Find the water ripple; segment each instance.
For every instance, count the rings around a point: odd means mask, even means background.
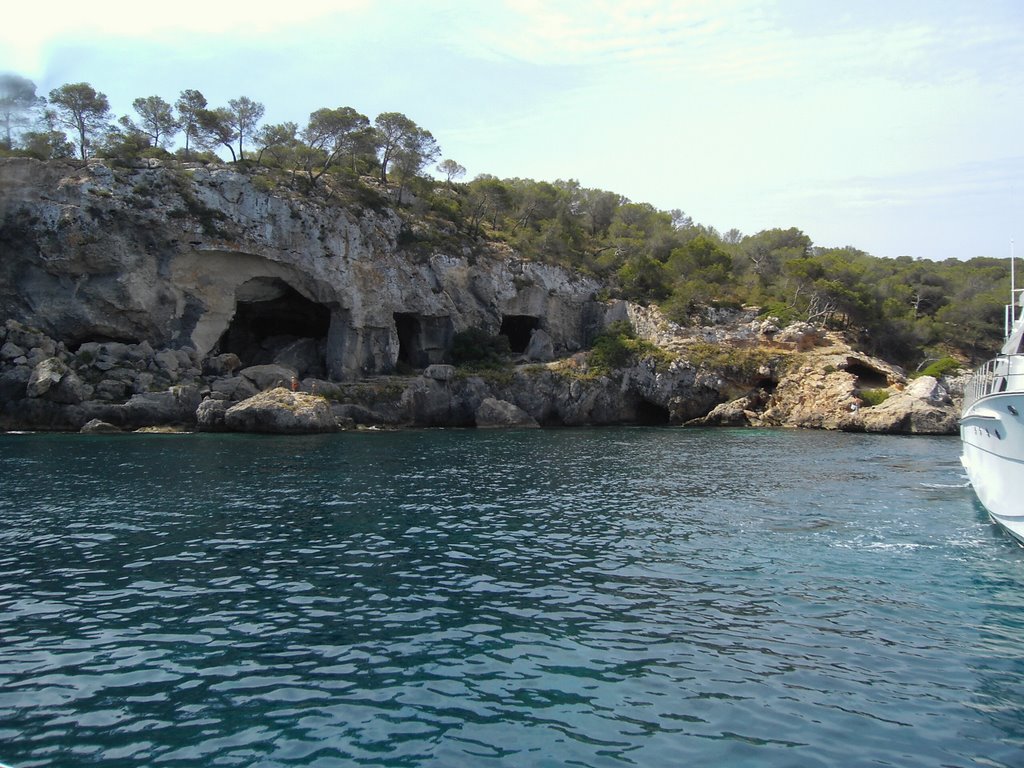
[[[626,429],[552,432],[445,432],[281,438],[197,435],[172,441],[45,435],[0,437],[0,520],[0,761],[16,766],[322,766],[637,765],[1017,765],[1023,738],[1024,652],[1019,650],[1024,552],[991,531],[955,478],[956,441],[797,433]]]

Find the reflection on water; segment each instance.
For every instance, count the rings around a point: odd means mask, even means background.
[[[280,438],[233,436],[0,436],[0,759],[17,767],[49,765],[584,765],[1018,765],[1023,736],[1024,663],[1019,649],[1024,553],[978,515],[958,468],[956,441],[770,431],[613,429],[505,432],[446,431]]]

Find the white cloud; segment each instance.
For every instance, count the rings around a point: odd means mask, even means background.
[[[255,38],[278,34],[284,29],[320,22],[335,15],[365,10],[372,5],[372,0],[308,0],[288,6],[286,12],[264,13],[257,7],[228,3],[211,3],[206,0],[179,0],[171,5],[146,6],[132,0],[96,0],[92,3],[73,0],[52,0],[45,5],[46,17],[41,19],[39,8],[28,4],[15,4],[4,11],[4,22],[0,29],[0,67],[26,73],[37,74],[45,69],[47,56],[57,47],[70,41],[100,45],[121,40],[152,39],[158,41],[176,40],[186,48],[190,36],[209,37]]]
[[[151,92],[171,96],[183,87],[198,87],[214,101],[245,93],[268,104],[268,120],[301,120],[318,105],[349,104],[363,111],[402,110],[434,132],[448,155],[477,172],[540,178],[573,177],[666,208],[681,207],[717,227],[814,226],[822,240],[859,242],[849,223],[855,220],[883,240],[885,211],[952,205],[958,195],[973,202],[993,179],[960,184],[946,174],[931,180],[914,175],[1019,156],[1024,52],[1024,5],[1018,0],[904,2],[861,0],[840,10],[820,0],[336,0],[312,0],[274,12],[188,0],[160,8],[99,0],[88,5],[55,0],[44,23],[24,4],[7,11],[0,32],[0,67],[32,77],[43,88],[85,79],[109,94],[116,111],[128,111],[132,97]]]

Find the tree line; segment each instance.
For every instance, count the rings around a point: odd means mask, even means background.
[[[696,222],[681,210],[663,211],[605,190],[584,188],[574,180],[552,182],[479,176],[445,195],[435,208],[461,223],[462,230],[505,241],[526,257],[562,264],[600,276],[614,296],[659,305],[669,318],[683,325],[705,320],[709,309],[755,305],[784,323],[801,320],[846,332],[871,352],[912,369],[951,355],[968,361],[988,357],[1001,343],[1004,307],[1009,295],[1009,269],[1006,259],[982,257],[936,261],[908,257],[878,258],[852,246],[820,248],[800,228],[774,228],[746,236],[734,228],[724,233]]]
[[[659,305],[676,323],[695,323],[708,308],[756,305],[782,321],[803,320],[853,333],[869,351],[912,368],[949,355],[965,358],[985,357],[999,344],[1008,285],[1006,261],[992,258],[942,261],[876,258],[852,246],[823,249],[798,228],[770,229],[748,236],[734,229],[723,233],[694,221],[681,210],[663,211],[606,190],[584,188],[575,180],[549,182],[479,175],[464,184],[465,167],[447,158],[433,168],[441,179],[423,173],[441,154],[433,135],[400,112],[385,112],[372,120],[350,107],[324,108],[313,111],[303,127],[293,122],[261,125],[264,105],[242,96],[212,108],[199,90],[183,90],[173,105],[157,95],[133,100],[135,115],[113,120],[107,98],[87,83],[66,84],[39,98],[33,82],[15,75],[0,75],[0,150],[41,158],[170,156],[169,148],[181,136],[177,158],[219,160],[212,151],[225,151],[238,166],[257,168],[271,179],[306,194],[329,195],[345,185],[358,187],[369,174],[397,189],[399,206],[406,188],[415,190],[403,213],[434,225],[414,228],[421,245],[434,246],[440,238],[505,241],[525,257],[584,271],[603,279],[609,295]]]
[[[383,112],[372,121],[351,107],[321,108],[311,113],[305,127],[293,122],[259,125],[265,112],[264,105],[246,96],[230,99],[226,106],[211,106],[199,90],[185,89],[173,104],[158,95],[135,98],[132,103],[135,116],[125,115],[114,121],[107,96],[86,82],[65,84],[50,91],[47,98],[37,95],[33,81],[10,72],[0,76],[0,119],[3,129],[0,148],[44,159],[136,156],[167,151],[180,134],[184,143],[177,153],[185,160],[226,149],[233,162],[246,160],[246,147],[256,152],[256,162],[267,159],[300,172],[310,186],[343,161],[357,169],[372,157],[382,183],[387,183],[389,171],[395,169],[403,180],[417,175],[440,155],[440,148],[431,133],[400,112]],[[449,166],[461,167],[448,160]]]

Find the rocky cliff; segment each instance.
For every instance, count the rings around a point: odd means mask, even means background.
[[[666,423],[781,425],[853,430],[949,432],[955,427],[955,404],[941,385],[909,387],[901,371],[857,353],[838,338],[801,325],[782,330],[751,311],[724,313],[685,329],[669,323],[655,310],[599,299],[600,283],[562,268],[521,260],[506,248],[465,238],[388,204],[384,191],[370,189],[342,200],[291,194],[255,173],[206,166],[117,168],[8,159],[0,162],[0,407],[6,427],[71,429],[108,424],[119,429],[171,424],[210,429],[321,431],[353,425],[448,425]],[[498,373],[474,374],[447,366],[455,333],[472,328],[506,336],[518,365]],[[599,332],[621,319],[660,349],[612,372],[593,369],[584,352]],[[894,393],[884,404],[865,408],[857,395],[866,388]]]

